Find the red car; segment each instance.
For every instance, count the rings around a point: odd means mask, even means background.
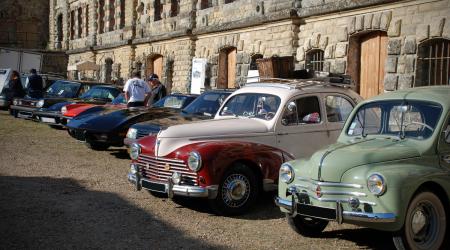
[[[69,120],[81,114],[83,114],[83,115],[92,113],[100,111],[101,108],[94,108],[97,107],[102,107],[115,108],[119,109],[127,107],[125,99],[123,94],[119,94],[112,102],[105,105],[99,105],[84,103],[78,103],[70,104],[65,106],[61,109],[62,113],[64,119]]]

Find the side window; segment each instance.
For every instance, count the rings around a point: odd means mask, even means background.
[[[318,97],[314,96],[306,97],[299,98],[288,103],[283,114],[282,120],[282,124],[286,126],[302,125],[307,124],[316,124],[321,122],[320,108],[319,101]]]
[[[348,100],[341,96],[334,95],[330,95],[325,98],[325,102],[327,117],[328,122],[345,122],[348,117],[350,114],[353,108],[353,106]]]
[[[82,85],[80,88],[79,95],[81,95],[87,92],[90,88],[90,86],[88,85]]]

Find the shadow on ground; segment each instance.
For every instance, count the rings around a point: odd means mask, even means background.
[[[119,159],[129,159],[131,163],[131,160],[128,151],[126,148],[111,148],[107,150],[110,154],[110,155],[114,156]]]
[[[136,249],[155,249],[159,248],[168,249],[180,248],[191,249],[207,248],[212,249],[221,249],[221,247],[208,244],[187,236],[182,232],[158,219],[114,194],[109,193],[89,191],[72,179],[65,178],[61,179],[33,177],[29,178],[6,176],[0,176],[0,249],[26,248],[39,249],[82,249],[86,248],[119,249],[131,248]]]
[[[320,237],[330,239],[341,239],[354,242],[360,247],[365,248],[384,250],[396,249],[393,243],[392,238],[392,234],[388,232],[378,231],[373,229],[365,228],[358,228],[356,229],[340,229],[329,231],[324,232]]]

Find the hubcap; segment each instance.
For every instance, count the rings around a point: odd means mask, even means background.
[[[435,208],[432,203],[426,202],[420,202],[417,206],[413,212],[410,223],[411,223],[411,233],[412,238],[417,245],[421,249],[427,249],[435,241],[439,234],[438,230],[439,224],[439,220],[437,212]]]
[[[234,174],[229,176],[228,176],[223,185],[222,190],[222,196],[223,200],[227,206],[232,207],[239,207],[243,205],[247,200],[249,196],[250,192],[250,185],[249,181],[245,176],[238,174]]]
[[[428,225],[427,219],[425,215],[422,210],[417,210],[414,214],[412,220],[412,227],[413,233],[417,235],[425,226],[427,223]]]

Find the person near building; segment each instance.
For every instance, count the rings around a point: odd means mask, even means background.
[[[26,93],[23,87],[20,79],[20,75],[18,71],[12,71],[10,79],[8,84],[10,93],[10,96],[13,98],[21,98],[25,96],[26,94]]]
[[[158,101],[167,95],[167,92],[165,87],[159,80],[159,78],[157,74],[152,73],[147,79],[151,86],[152,90],[152,104]]]
[[[36,69],[31,69],[30,71],[31,75],[29,76],[28,76],[26,85],[27,87],[28,96],[32,97],[33,98],[42,98],[43,96],[43,81],[41,76],[37,74],[37,73]]]
[[[151,90],[149,86],[146,82],[141,79],[140,80],[141,76],[139,71],[133,71],[132,74],[132,78],[131,78],[125,83],[123,91],[124,91],[126,100],[127,100],[127,105],[128,107],[132,107],[145,106],[151,96]]]

